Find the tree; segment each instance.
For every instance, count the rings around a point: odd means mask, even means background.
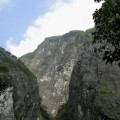
[[[93,17],[95,24],[95,29],[96,29],[94,33],[93,32],[94,39],[93,43],[96,43],[97,50],[101,51],[105,54],[104,55],[103,59],[107,61],[105,62],[108,63],[108,62],[112,64],[115,61],[117,61],[119,66],[120,66],[120,0],[93,0],[96,2],[104,1],[101,8],[100,9],[95,11],[93,15]]]

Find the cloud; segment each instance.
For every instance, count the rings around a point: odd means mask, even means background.
[[[85,30],[94,26],[93,20],[92,19],[92,15],[96,8],[98,8],[102,5],[94,3],[94,0],[72,0],[68,2],[64,2],[61,0],[58,1],[60,2],[56,2],[52,7],[51,5],[50,11],[39,17],[35,20],[33,25],[29,26],[28,28],[23,36],[23,38],[18,45],[14,44],[11,39],[11,37],[7,42],[7,47],[10,52],[18,57],[22,56],[22,55],[32,51],[35,50],[38,45],[39,44],[47,37],[56,35],[60,35],[70,31],[71,30]]]
[[[7,4],[11,1],[9,0],[0,0],[0,6]]]
[[[0,12],[1,12],[4,6],[9,4],[11,0],[0,0]]]

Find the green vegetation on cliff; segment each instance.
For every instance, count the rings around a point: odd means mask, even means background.
[[[67,103],[62,105],[61,105],[58,111],[56,116],[55,116],[54,120],[69,120],[68,115],[69,117],[68,108],[68,104]]]
[[[13,87],[13,103],[14,115],[16,120],[21,120],[21,119],[25,120],[27,119],[31,120],[35,119],[40,118],[40,120],[50,120],[49,117],[49,115],[43,109],[41,103],[41,99],[39,96],[38,85],[35,77],[32,72],[30,72],[28,68],[18,59],[14,56],[10,54],[10,53],[6,51],[2,48],[0,48],[0,94],[7,88],[9,87]]]

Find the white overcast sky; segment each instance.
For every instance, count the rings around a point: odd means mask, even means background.
[[[14,37],[11,37],[7,40],[6,45],[7,43],[7,48],[10,52],[18,57],[19,57],[29,52],[31,52],[35,50],[40,43],[44,41],[45,37],[48,37],[56,35],[61,35],[72,30],[85,30],[94,27],[94,23],[92,17],[92,15],[96,8],[100,8],[101,4],[95,3],[94,0],[67,0],[67,2],[66,2],[63,0],[55,0],[55,1],[50,7],[48,11],[43,14],[39,14],[41,15],[34,19],[33,24],[29,25],[25,32],[26,33],[23,33],[21,38],[17,44],[15,43],[14,42]],[[2,1],[6,1],[8,0],[4,0]],[[0,3],[2,3],[1,1]]]

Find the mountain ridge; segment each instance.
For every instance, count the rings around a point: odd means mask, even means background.
[[[119,83],[120,77],[119,72],[120,72],[119,68],[116,64],[110,65],[111,64],[106,65],[104,61],[102,61],[102,53],[94,53],[93,45],[91,44],[93,40],[91,33],[95,30],[93,29],[89,29],[85,31],[72,31],[63,35],[64,36],[52,37],[46,39],[35,51],[34,56],[31,60],[26,56],[22,57],[21,59],[29,68],[36,76],[39,84],[39,88],[40,94],[43,100],[43,104],[47,107],[48,111],[53,117],[56,116],[54,120],[59,120],[63,119],[68,120],[101,120],[105,119],[112,120],[119,120],[119,93],[119,88],[120,84]]]
[[[54,36],[46,38],[43,43],[41,43],[35,51],[31,53],[29,53],[21,57],[21,59],[25,64],[36,76],[39,84],[40,94],[43,100],[43,104],[48,107],[48,112],[55,116],[60,105],[61,105],[66,102],[66,101],[68,98],[68,90],[69,82],[72,70],[74,65],[78,58],[78,53],[82,50],[84,49],[84,45],[87,44],[92,41],[92,35],[87,32],[75,30],[74,31],[70,31],[70,32],[60,36]]]

